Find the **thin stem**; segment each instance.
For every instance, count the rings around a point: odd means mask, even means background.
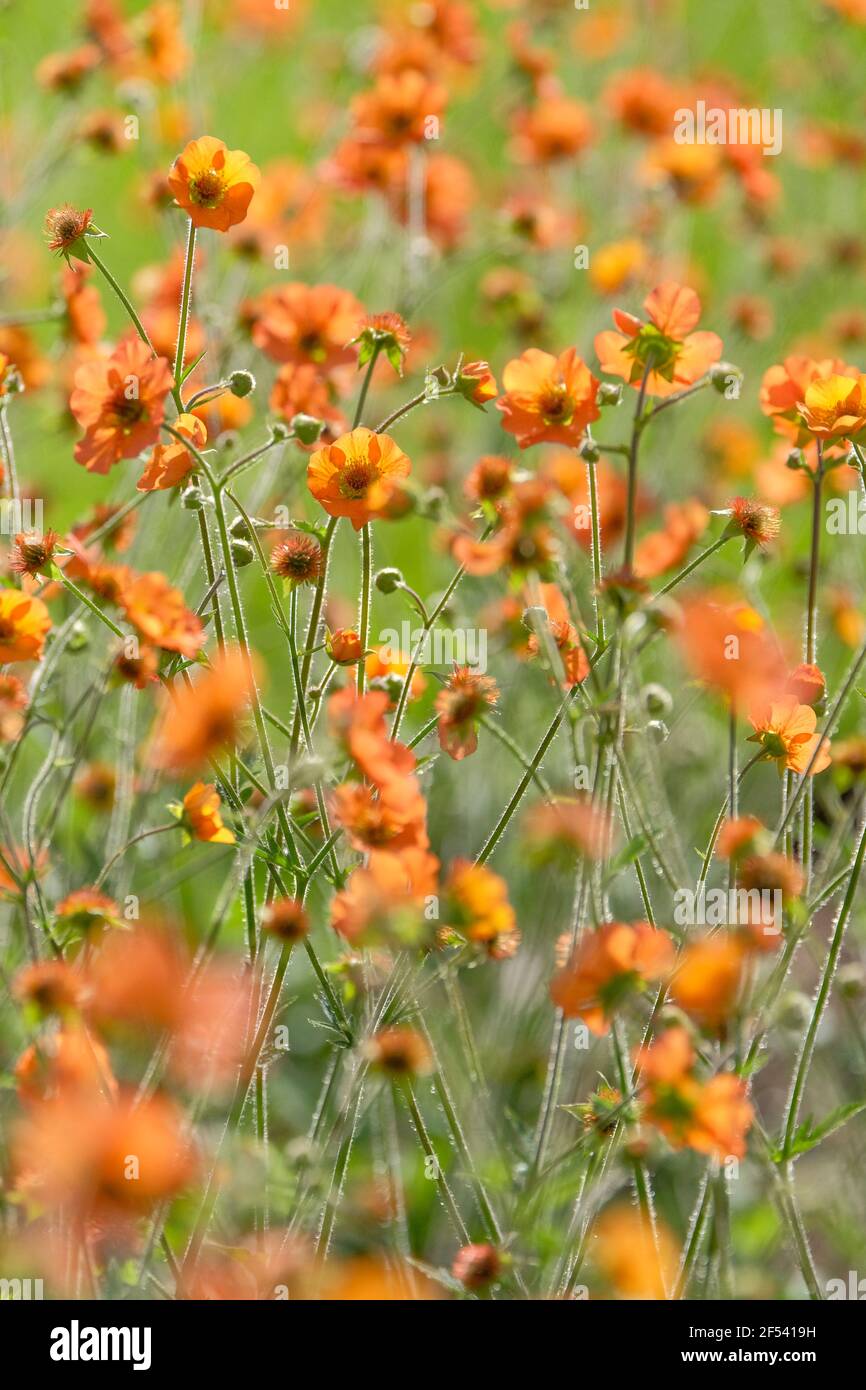
[[[626,526],[624,546],[624,568],[629,572],[633,567],[635,542],[638,463],[639,448],[643,425],[642,417],[651,362],[649,360],[645,367],[638,394],[629,449],[626,512]]]
[[[123,306],[130,318],[140,338],[149,348],[153,356],[157,356],[156,351],[131,301],[116,279],[94,249],[91,238],[87,247],[89,258],[101,273]]]
[[[191,295],[191,287],[195,256],[196,228],[191,218],[189,223],[178,327],[174,367],[174,384],[172,393],[179,415],[184,409],[181,388],[183,376],[186,341]]]
[[[660,589],[656,593],[655,598],[660,597],[668,593],[676,587],[706,560],[724,546],[731,537],[727,536],[722,536],[699,554]]]
[[[368,648],[372,583],[372,540],[371,525],[368,521],[361,529],[361,559],[362,563],[359,620],[359,631],[361,654],[357,667],[357,688],[359,696],[364,694],[366,678],[366,653]]]

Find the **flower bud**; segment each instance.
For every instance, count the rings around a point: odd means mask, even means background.
[[[374,579],[375,586],[380,592],[388,594],[393,593],[403,585],[403,577],[400,571],[395,568],[384,568],[377,573]]]
[[[282,442],[287,440],[292,437],[292,429],[287,423],[281,420],[274,420],[269,423],[269,427],[271,438],[274,442]]]
[[[580,453],[582,457],[586,462],[594,464],[600,459],[600,451],[596,443],[592,439],[586,438],[580,448]]]
[[[181,495],[181,504],[184,509],[191,510],[202,510],[205,500],[204,495],[201,489],[198,485],[193,483],[185,488]]]
[[[710,368],[709,375],[711,384],[718,393],[724,396],[731,394],[737,395],[743,379],[743,373],[738,367],[729,362],[722,361],[715,364]],[[732,392],[733,387],[737,388]]]
[[[605,382],[600,384],[597,394],[597,403],[600,407],[609,406],[617,406],[621,403],[623,396],[623,384]]]
[[[242,568],[253,562],[255,555],[253,548],[248,541],[240,539],[236,539],[232,541],[230,548],[232,559],[235,568]]]
[[[324,422],[314,417],[304,414],[297,414],[291,420],[291,433],[302,444],[311,445],[317,442],[324,428]]]
[[[673,700],[667,689],[658,683],[650,683],[643,687],[641,694],[641,699],[643,706],[647,713],[653,716],[668,715],[673,707]]]
[[[235,396],[241,398],[251,394],[256,388],[256,380],[251,372],[244,370],[235,370],[229,378],[230,392]]]

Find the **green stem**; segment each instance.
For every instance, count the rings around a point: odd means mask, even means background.
[[[719,550],[732,537],[723,535],[711,545],[701,552],[658,591],[655,597],[657,598],[668,593],[676,587],[707,559]]]
[[[357,689],[360,696],[364,694],[366,678],[366,661],[365,654],[368,647],[372,581],[372,544],[371,525],[368,521],[361,529],[361,554],[362,564],[359,621],[359,631],[361,655],[357,668]]]
[[[89,258],[101,273],[121,303],[129,316],[140,338],[150,350],[153,356],[157,356],[156,351],[133,305],[123,289],[105,264],[95,251],[91,239],[88,243],[88,250]]]
[[[179,414],[183,413],[184,407],[181,390],[183,375],[187,331],[191,298],[191,287],[195,256],[196,228],[191,218],[189,223],[178,327],[174,369],[174,383],[172,394]]]

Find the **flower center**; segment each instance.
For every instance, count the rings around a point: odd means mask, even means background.
[[[375,468],[366,460],[353,460],[346,465],[340,477],[340,492],[345,497],[363,498],[377,476]]]
[[[211,167],[190,181],[190,197],[195,204],[208,208],[216,208],[222,200],[225,190],[225,181],[222,175]]]
[[[560,384],[550,387],[542,396],[540,402],[541,414],[546,424],[567,423],[571,419],[573,412],[573,405],[564,385]]]

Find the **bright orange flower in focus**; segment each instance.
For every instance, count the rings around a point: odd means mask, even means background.
[[[121,586],[117,599],[129,620],[147,642],[162,649],[177,652],[188,658],[194,657],[205,643],[206,636],[202,622],[185,604],[181,592],[172,586],[162,573],[156,571],[129,577]]]
[[[822,439],[846,440],[860,432],[866,424],[866,377],[860,376],[856,378],[834,374],[825,379],[813,381],[806,389],[800,412],[804,424],[811,434]]]
[[[252,678],[245,656],[237,649],[229,649],[215,658],[212,666],[192,687],[178,685],[172,695],[166,697],[160,726],[152,753],[152,760],[157,767],[176,772],[196,769],[213,754],[235,743],[238,739],[240,724],[249,704]]]
[[[41,659],[47,635],[51,628],[51,618],[43,602],[37,597],[27,595],[16,589],[4,588],[0,590],[0,664]]]
[[[205,784],[199,781],[194,784],[183,798],[183,826],[193,838],[210,843],[227,844],[235,843],[235,835],[223,822],[221,814],[221,800],[214,784]]]
[[[86,361],[76,372],[69,405],[72,414],[85,431],[84,437],[75,446],[75,459],[89,471],[105,474],[121,459],[134,457],[156,442],[164,415],[165,400],[173,382],[169,363],[162,357],[153,358],[146,344],[134,336],[120,341],[109,358]]]
[[[186,211],[196,228],[209,228],[223,232],[243,221],[260,179],[260,172],[244,151],[229,151],[223,142],[211,136],[205,136],[190,142],[174,162],[168,176],[168,185],[179,205]]]
[[[596,398],[599,383],[573,347],[556,356],[531,348],[507,364],[503,373],[504,394],[496,403],[503,415],[503,429],[514,435],[522,450],[543,441],[575,446],[579,443],[588,424],[597,419],[600,413]]]
[[[331,516],[347,516],[356,530],[360,530],[366,523],[384,513],[399,481],[407,477],[411,468],[409,459],[388,435],[378,435],[360,426],[317,452],[310,459],[307,476],[309,490]]]
[[[601,1035],[608,1031],[610,1017],[628,996],[668,973],[674,961],[674,944],[666,934],[643,921],[634,924],[610,923],[582,934],[567,965],[555,975],[550,986],[551,999],[567,1018],[580,1017],[594,1034]]]
[[[156,445],[152,455],[137,485],[137,490],[143,492],[169,489],[179,484],[199,465],[193,454],[179,441],[172,437],[169,443]],[[203,421],[193,415],[181,413],[172,426],[178,433],[188,439],[200,451],[207,442],[207,429]]]
[[[815,749],[820,745],[820,750],[810,770],[810,776],[823,771],[832,762],[829,741],[816,734],[817,714],[811,706],[800,704],[792,694],[770,704],[767,708],[751,715],[750,720],[756,732],[748,741],[761,744],[763,759],[776,761],[780,776],[786,769],[801,774],[805,773]]]
[[[763,376],[760,391],[760,406],[763,413],[771,419],[775,430],[797,445],[805,445],[812,436],[802,417],[802,409],[811,386],[838,376],[858,382],[861,375],[857,369],[846,365],[841,359],[826,359],[816,360],[800,355],[793,355],[767,369]],[[819,403],[813,395],[813,402]]]
[[[693,332],[700,318],[701,304],[696,292],[669,280],[654,289],[643,303],[649,317],[647,323],[618,309],[613,310],[614,323],[620,331],[605,330],[595,337],[595,350],[603,371],[622,378],[637,390],[646,376],[646,395],[665,398],[697,382],[721,356],[722,341],[714,332]]]
[[[744,948],[739,938],[718,933],[686,946],[678,962],[669,985],[670,994],[677,1004],[700,1024],[713,1032],[718,1031],[729,1017],[736,1003],[741,981],[744,959]]]

